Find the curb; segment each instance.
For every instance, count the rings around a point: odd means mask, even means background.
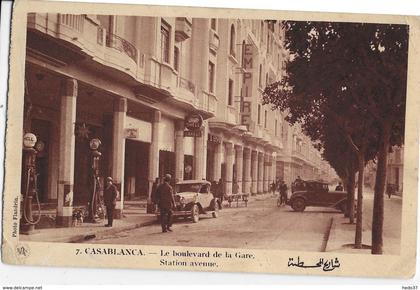
[[[51,242],[73,243],[80,243],[88,241],[92,239],[101,238],[107,235],[114,234],[121,232],[151,225],[156,223],[156,219],[139,223],[131,224],[123,226],[105,230],[102,230],[98,232],[91,232],[87,234],[77,235],[60,239],[58,239]]]
[[[334,228],[335,230],[336,219],[333,217],[331,217],[326,230],[324,233],[323,241],[321,247],[320,251],[323,252],[327,252],[328,246],[328,244],[331,239],[331,231],[332,233]]]

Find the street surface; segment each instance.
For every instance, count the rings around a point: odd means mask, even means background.
[[[235,208],[236,204],[229,208],[225,206],[219,213],[219,218],[212,218],[211,215],[205,216],[201,215],[198,223],[180,219],[174,223],[172,233],[162,233],[160,225],[156,224],[117,234],[102,239],[90,240],[89,243],[130,244],[160,245],[208,247],[222,247],[264,249],[320,251],[322,247],[325,232],[327,231],[333,216],[342,214],[338,211],[330,208],[309,207],[303,212],[294,212],[289,206],[277,207],[275,196],[263,196],[249,202],[248,207]]]

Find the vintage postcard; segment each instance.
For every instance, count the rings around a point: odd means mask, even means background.
[[[137,268],[142,269],[272,273],[276,274],[411,278],[416,272],[417,199],[419,111],[419,18],[406,16],[288,12],[279,11],[33,1],[15,2],[13,10],[7,119],[2,250],[4,263],[26,265]]]

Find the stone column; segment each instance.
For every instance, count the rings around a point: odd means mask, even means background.
[[[244,153],[243,151],[244,160],[243,164],[244,168],[243,185],[243,192],[246,194],[251,194],[251,181],[252,183],[251,174],[251,152],[250,148],[244,148]]]
[[[78,84],[76,79],[67,79],[62,81],[61,86],[60,124],[59,125],[59,170],[58,187],[56,224],[60,227],[72,227],[73,201],[74,172],[75,168],[74,160],[75,156],[75,130],[74,126],[76,122],[76,100],[78,92]]]
[[[264,153],[262,152],[258,152],[258,176],[257,191],[259,194],[263,193],[264,189],[263,187],[264,179]]]
[[[124,197],[124,173],[125,151],[125,135],[124,137],[125,120],[127,108],[127,100],[124,98],[119,98],[114,100],[113,128],[113,135],[112,158],[112,168],[111,175],[113,179],[114,184],[117,188],[120,194],[116,204],[114,215],[115,219],[120,219],[122,216]]]
[[[256,195],[258,192],[258,152],[256,151],[252,151],[251,154],[251,174],[252,180],[251,189],[251,193],[252,195]]]
[[[214,156],[213,173],[214,181],[219,181],[219,180],[221,177],[221,168],[223,152],[223,141],[221,140],[215,147]]]
[[[205,126],[201,130],[202,136],[200,137],[195,137],[195,142],[194,163],[194,178],[200,180],[204,178],[205,180],[206,176],[206,166],[207,144],[207,131]]]
[[[182,120],[178,120],[175,124],[175,181],[179,181],[184,179],[184,135],[183,137],[184,131],[184,121]]]
[[[225,179],[225,193],[228,195],[232,194],[232,190],[233,172],[233,167],[235,154],[233,146],[233,144],[229,142],[230,143],[225,143],[226,155],[226,175],[224,181]]]
[[[238,145],[236,145],[235,148],[235,157],[236,171],[237,181],[239,188],[238,193],[242,193],[243,173],[243,147]]]
[[[148,198],[150,202],[150,200],[152,185],[154,181],[159,175],[159,133],[161,125],[161,112],[156,110],[153,114],[152,125],[152,138],[149,151],[149,170],[148,175],[149,189]]]
[[[276,181],[277,165],[276,156],[273,156],[271,160],[271,183]]]
[[[269,169],[270,169],[269,165],[271,156],[267,153],[265,153],[264,155],[264,159],[263,174],[264,172],[263,181],[263,190],[265,193],[269,192],[269,182],[270,176]]]

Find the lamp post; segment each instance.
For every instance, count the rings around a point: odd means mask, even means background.
[[[36,157],[37,153],[43,150],[44,144],[42,141],[37,142],[37,137],[32,133],[25,133],[23,137],[23,151],[25,163],[24,164],[25,171],[24,176],[25,180],[22,216],[23,217],[20,221],[20,232],[23,234],[31,234],[34,232],[35,226],[40,220],[40,213],[37,219],[38,220],[34,220],[33,215],[32,208],[33,198],[35,197],[37,201],[38,205],[39,211],[40,212],[39,203],[37,195],[37,185],[36,162]]]
[[[96,222],[95,217],[96,210],[97,206],[98,195],[99,189],[99,184],[98,180],[99,176],[99,164],[100,158],[102,154],[98,150],[99,146],[101,145],[101,141],[97,138],[95,138],[90,141],[89,145],[92,153],[92,169],[93,183],[91,199],[89,204],[88,205],[89,214],[88,217],[88,221],[94,223]]]

